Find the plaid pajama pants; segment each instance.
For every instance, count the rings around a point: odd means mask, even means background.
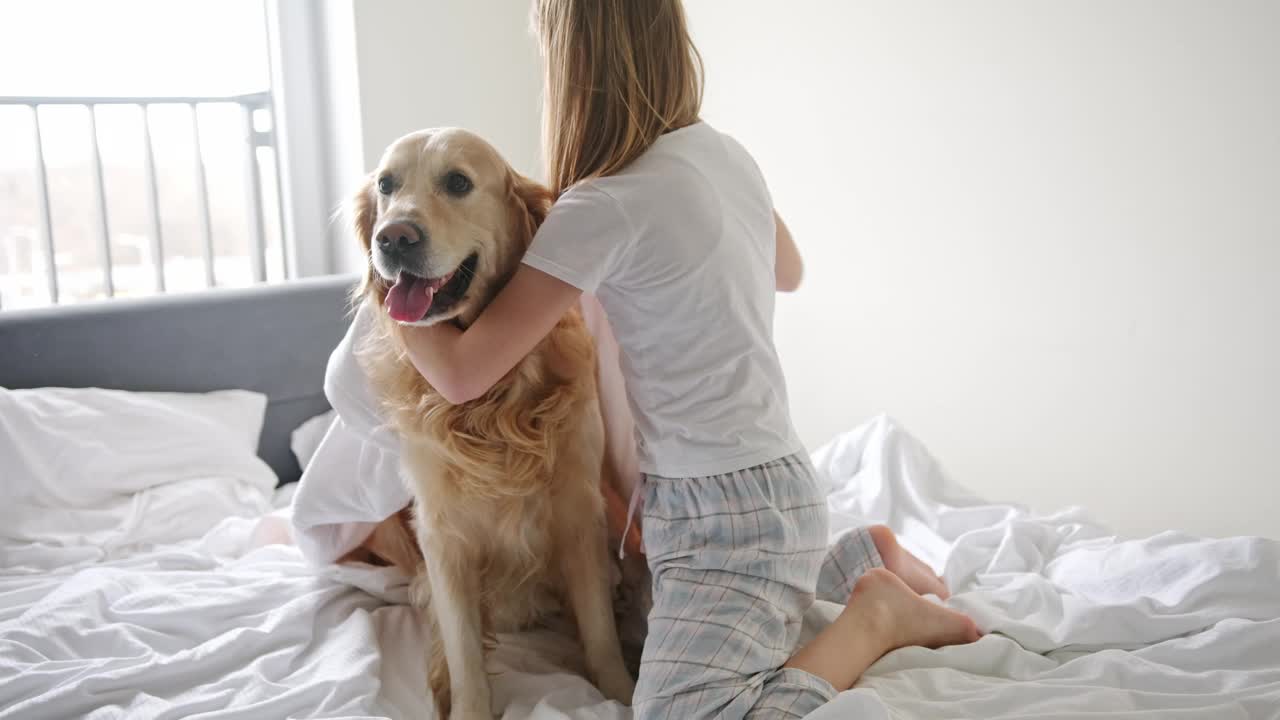
[[[795,455],[724,475],[693,478],[645,477],[643,522],[645,547],[653,579],[653,605],[634,702],[636,720],[754,719],[801,718],[832,698],[836,690],[823,679],[783,665],[796,650],[803,614],[816,598],[845,604],[859,575],[882,562],[866,529],[850,530],[828,549],[828,514],[825,495],[807,458]]]

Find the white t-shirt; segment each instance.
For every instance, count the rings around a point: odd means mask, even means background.
[[[620,359],[636,427],[640,471],[665,477],[691,477],[725,473],[756,465],[803,450],[790,421],[785,385],[772,337],[775,290],[775,225],[771,197],[758,167],[743,146],[702,122],[666,134],[621,173],[576,184],[563,194],[536,235],[523,262],[600,298],[620,347]]]

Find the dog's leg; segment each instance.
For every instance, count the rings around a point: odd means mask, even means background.
[[[450,676],[443,644],[435,614],[430,604],[430,584],[424,567],[419,567],[420,574],[416,576],[410,586],[410,600],[414,607],[419,609],[421,621],[430,640],[430,647],[427,657],[427,684],[431,692],[438,718],[444,719],[450,717],[451,699]]]
[[[425,548],[427,577],[431,585],[431,604],[439,639],[447,666],[443,674],[432,672],[435,683],[449,678],[452,720],[492,719],[490,686],[485,667],[481,615],[476,575],[465,570],[468,564],[457,557],[459,548]],[[450,552],[455,554],[451,557],[445,556]]]
[[[439,547],[434,552],[428,551],[427,569],[432,588],[432,604],[450,678],[453,720],[492,719],[490,682],[485,667],[481,618],[476,577],[463,571],[456,558],[446,558]]]
[[[441,691],[447,682],[449,690],[437,696],[437,708],[444,706],[453,720],[492,720],[490,685],[485,667],[477,563],[469,561],[470,549],[434,536],[433,526],[443,522],[439,507],[424,506],[421,497],[430,497],[430,481],[439,478],[441,472],[430,450],[408,445],[402,457],[406,476],[414,485],[416,502],[412,519],[416,538],[424,557],[426,586],[414,594],[419,596],[428,594],[434,627],[433,651],[429,655],[429,682],[434,693]]]
[[[567,601],[574,614],[585,653],[587,667],[592,680],[606,697],[630,705],[635,684],[625,666],[616,627],[609,584],[610,572],[603,518],[593,514],[587,514],[578,522],[562,522],[557,524],[570,526],[563,530],[559,545],[560,571],[565,580]]]
[[[438,624],[433,619],[432,624],[434,632],[432,639],[430,654],[430,667],[428,673],[428,686],[431,690],[438,717],[442,719],[449,718],[451,713],[452,699],[452,693],[449,669],[442,639],[439,634]]]
[[[575,617],[591,679],[607,698],[630,704],[635,685],[624,664],[612,604],[607,535],[600,485],[603,460],[603,439],[598,417],[588,416],[586,425],[577,436],[579,441],[562,449],[563,455],[556,470],[563,488],[562,509],[554,530],[558,570],[564,580],[566,600]]]

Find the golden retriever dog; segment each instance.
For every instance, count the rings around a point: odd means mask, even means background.
[[[392,517],[372,534],[364,550],[410,570],[415,577],[410,594],[416,606],[428,609],[433,639],[428,658],[428,681],[442,718],[492,718],[485,651],[499,633],[527,627],[563,608],[572,614],[584,649],[588,676],[607,697],[629,704],[635,686],[623,662],[613,610],[602,482],[605,448],[596,387],[594,347],[578,311],[570,311],[538,346],[483,397],[454,406],[437,393],[408,360],[401,338],[401,327],[446,322],[469,326],[514,272],[551,203],[546,189],[514,172],[492,147],[476,135],[457,129],[433,129],[407,135],[391,145],[352,202],[352,219],[369,264],[358,298],[379,308],[379,327],[357,352],[388,418],[402,437],[403,474],[415,498],[411,512]],[[404,531],[411,526],[414,544]]]

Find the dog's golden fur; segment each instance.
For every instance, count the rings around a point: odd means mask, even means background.
[[[415,498],[412,516],[396,516],[379,526],[360,552],[384,558],[415,574],[414,604],[430,608],[433,644],[429,659],[429,682],[442,716],[491,716],[482,645],[497,632],[524,627],[562,606],[574,612],[586,652],[589,675],[608,696],[629,703],[632,684],[621,660],[611,604],[601,482],[605,440],[596,393],[594,346],[578,312],[574,310],[524,359],[480,399],[454,406],[438,393],[410,363],[401,338],[402,326],[380,310],[376,331],[362,344],[358,354],[388,418],[402,437],[402,461]],[[432,320],[469,325],[513,273],[552,201],[544,188],[512,171],[488,144],[463,130],[434,130],[411,134],[393,144],[351,204],[355,231],[370,262],[358,299],[381,309],[393,280],[375,261],[377,227],[407,218],[429,232],[423,267],[450,269],[472,254],[480,259],[463,297]],[[462,200],[437,191],[436,177],[465,171],[475,186]],[[399,192],[379,193],[378,178],[394,174]],[[416,544],[404,532],[411,525]]]

